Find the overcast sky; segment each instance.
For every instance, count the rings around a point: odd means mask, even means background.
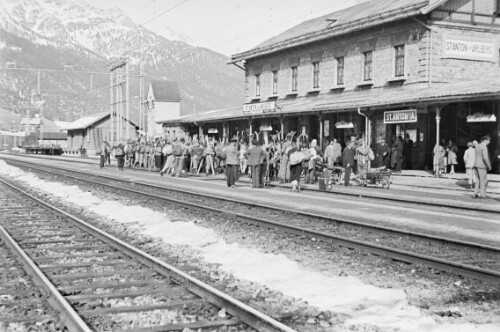
[[[119,7],[137,23],[141,24],[150,19],[154,20],[144,25],[156,32],[164,35],[168,38],[171,33],[167,31],[170,29],[183,36],[182,40],[189,40],[202,46],[206,46],[228,55],[247,50],[294,25],[306,20],[354,5],[355,0],[119,0],[83,0],[97,7],[104,8]]]

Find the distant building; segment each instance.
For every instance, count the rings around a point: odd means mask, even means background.
[[[21,121],[21,125],[22,131],[24,131],[26,136],[32,137],[32,140],[38,141],[38,144],[43,145],[57,145],[62,148],[66,148],[66,135],[62,132],[60,127],[58,126],[52,121],[46,118],[38,117],[31,118],[23,118]]]
[[[181,99],[178,86],[175,81],[151,81],[148,92],[147,99],[147,105],[148,107],[146,129],[149,137],[157,137],[161,136],[165,138],[184,137],[185,135],[185,131],[183,127],[174,124],[170,125],[163,125],[163,123],[173,119],[178,118],[184,115],[182,112],[180,105]]]
[[[39,132],[41,128],[44,132],[60,132],[60,128],[52,121],[46,118],[38,117],[31,118],[23,118],[21,121],[22,130],[28,133]]]
[[[97,149],[103,141],[107,141],[111,143],[111,131],[110,112],[103,112],[83,117],[65,126],[62,129],[67,131],[67,149],[77,149],[84,148],[88,150],[90,155],[97,150]],[[121,131],[124,135],[121,140],[123,142],[129,139],[137,139],[136,123],[126,119],[120,123],[122,123]],[[127,125],[129,128],[130,137],[125,137],[127,130]]]

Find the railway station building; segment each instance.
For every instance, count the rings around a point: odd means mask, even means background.
[[[337,137],[343,144],[350,135],[366,138],[371,145],[382,137],[390,143],[395,136],[408,134],[414,142],[412,164],[415,169],[432,169],[433,150],[436,142],[452,140],[459,148],[459,167],[467,142],[489,134],[492,139],[489,149],[495,172],[499,173],[500,62],[500,1],[492,0],[398,0],[372,0],[304,22],[270,39],[250,50],[232,56],[229,62],[244,69],[245,88],[243,105],[237,108],[214,111],[181,117],[170,121],[185,126],[190,133],[214,133],[227,138],[249,131],[271,130],[282,137],[291,131],[303,132],[320,142]]]
[[[117,121],[112,125],[111,122],[110,112],[103,112],[83,117],[71,123],[67,124],[64,128],[67,132],[67,148],[65,149],[65,153],[75,153],[81,149],[81,148],[86,149],[88,154],[93,155],[104,141],[112,142],[111,131],[113,125],[114,125],[114,132],[118,131],[123,134],[120,135],[122,143],[128,140],[136,140],[138,136],[138,126],[133,122],[124,118],[120,121]],[[114,141],[118,140],[115,136]],[[127,132],[129,136],[125,136]]]

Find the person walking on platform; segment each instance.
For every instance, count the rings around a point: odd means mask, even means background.
[[[104,167],[106,159],[107,159],[107,155],[110,149],[109,150],[109,145],[107,141],[105,141],[101,144],[100,149],[100,167],[101,169]]]
[[[111,164],[111,150],[109,145],[107,145],[107,149],[105,151],[106,155],[106,159],[108,163],[108,166],[112,165]]]
[[[282,154],[279,167],[278,176],[280,183],[284,183],[289,181],[290,179],[290,170],[289,155],[288,153],[292,147],[292,141],[293,133],[291,133],[287,135],[286,140],[283,144],[281,150]]]
[[[487,145],[490,143],[490,137],[491,136],[487,135],[482,138],[481,142],[476,149],[475,154],[475,159],[474,168],[476,175],[479,180],[476,182],[475,187],[473,198],[477,198],[479,197],[483,198],[487,198],[486,192],[487,186],[487,171],[491,171],[491,165],[488,153]]]
[[[178,142],[174,143],[173,147],[174,163],[174,168],[175,172],[174,172],[173,176],[180,177],[180,173],[181,174],[184,167],[184,159],[187,148],[185,145],[185,139],[181,137],[180,142]]]
[[[238,175],[239,159],[239,152],[236,144],[238,140],[234,138],[230,140],[230,144],[224,149],[223,153],[225,157],[227,183],[228,187],[236,187],[235,184]]]
[[[415,143],[411,139],[409,134],[405,134],[405,138],[403,146],[403,153],[405,168],[407,170],[411,170],[412,168],[412,157],[413,143]]]
[[[468,149],[465,152],[463,157],[466,170],[466,174],[468,178],[468,183],[469,189],[473,189],[473,188],[475,184],[478,180],[476,176],[474,168],[475,162],[475,150],[473,146],[473,143],[469,141],[467,144]]]
[[[349,186],[350,176],[354,163],[354,158],[356,151],[354,146],[355,144],[354,140],[350,140],[344,149],[343,154],[343,166],[345,170],[344,173],[344,184],[345,186]]]
[[[154,170],[156,171],[161,170],[162,165],[161,160],[162,162],[162,149],[161,142],[162,141],[158,140],[154,148]]]
[[[117,165],[119,170],[123,171],[124,169],[124,160],[125,154],[124,147],[122,143],[120,143],[116,146],[115,151],[115,157],[117,160]]]
[[[214,158],[215,152],[213,147],[212,147],[210,142],[207,142],[205,147],[203,153],[205,157],[205,172],[207,177],[211,169],[213,175],[215,175],[216,174],[214,166]]]
[[[247,165],[251,167],[252,188],[262,188],[263,186],[262,180],[263,180],[262,176],[263,172],[262,168],[264,161],[266,157],[266,153],[262,147],[259,144],[258,140],[254,139],[252,142],[252,147],[246,153],[248,157]]]
[[[403,150],[404,148],[401,135],[400,137],[399,135],[393,145],[392,153],[395,155],[392,156],[392,165],[394,169],[395,167],[395,172],[401,172],[402,168],[403,156]]]
[[[447,161],[449,166],[450,164],[450,175],[454,175],[455,173],[455,165],[457,165],[457,155],[458,149],[456,145],[450,140],[448,144],[447,150]]]
[[[327,146],[325,150],[324,155],[326,159],[328,168],[331,169],[333,169],[334,163],[334,149],[333,151],[334,140],[332,140]]]
[[[290,180],[292,184],[292,192],[300,192],[300,178],[303,168],[302,164],[304,155],[300,152],[297,146],[297,142],[292,142],[290,147],[286,153],[288,157],[290,168]]]
[[[173,147],[169,140],[167,140],[165,145],[162,149],[162,153],[164,157],[165,161],[163,169],[159,172],[162,177],[164,173],[168,173],[172,170],[173,172],[174,166],[174,159],[175,159],[173,155]]]

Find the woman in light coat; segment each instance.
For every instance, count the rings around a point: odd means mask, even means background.
[[[468,178],[468,181],[469,189],[473,189],[474,188],[474,184],[476,183],[478,179],[477,180],[476,174],[474,170],[475,158],[475,150],[472,142],[468,142],[467,145],[468,149],[465,152],[463,157],[466,170],[466,174]]]

